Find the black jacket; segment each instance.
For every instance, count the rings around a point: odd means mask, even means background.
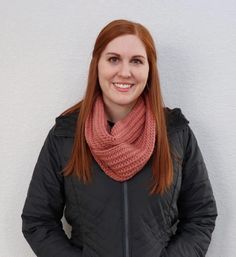
[[[195,137],[180,109],[171,109],[166,108],[169,141],[173,150],[177,151],[180,159],[174,159],[174,182],[168,191],[162,195],[149,195],[148,187],[151,177],[151,161],[149,161],[141,171],[131,179],[125,182],[114,181],[103,172],[95,161],[93,161],[92,170],[93,179],[91,184],[85,185],[73,176],[63,177],[60,172],[68,160],[72,149],[77,114],[57,118],[55,126],[50,130],[37,161],[29,188],[22,215],[23,223],[23,234],[37,256],[42,257],[201,257],[205,256],[215,224],[215,220],[217,215],[216,206],[204,161],[200,151]],[[63,211],[68,222],[72,227],[72,232],[70,240],[65,234],[61,222]]]

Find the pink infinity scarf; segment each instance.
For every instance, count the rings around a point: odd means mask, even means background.
[[[150,158],[152,154],[154,147],[156,135],[156,126],[154,117],[151,111],[147,96],[146,98],[140,97],[131,111],[125,118],[115,123],[115,124],[110,130],[104,109],[104,104],[101,96],[99,96],[94,103],[93,109],[85,124],[85,137],[92,154],[94,158],[105,173],[113,179],[117,181],[124,181],[129,179],[141,170]]]

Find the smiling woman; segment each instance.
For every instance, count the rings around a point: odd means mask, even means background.
[[[106,47],[102,53],[98,63],[98,76],[106,111],[108,115],[108,119],[115,122],[123,118],[128,114],[135,104],[138,98],[142,93],[147,83],[149,68],[145,47],[140,39],[135,35],[123,35],[112,40]]]
[[[157,67],[157,57],[154,42],[148,30],[141,24],[125,20],[114,20],[101,30],[95,43],[88,76],[87,89],[83,99],[56,118],[56,123],[49,132],[38,158],[28,192],[22,215],[24,236],[37,256],[46,257],[205,257],[215,225],[215,221],[217,214],[216,205],[204,160],[193,132],[189,126],[189,122],[178,108],[172,109],[165,107],[162,99]],[[67,237],[62,227],[61,220],[63,212],[72,229],[71,239]]]

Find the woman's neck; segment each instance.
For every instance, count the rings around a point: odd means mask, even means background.
[[[121,105],[111,106],[113,107],[109,106],[108,107],[105,103],[105,110],[107,117],[108,120],[114,123],[115,123],[120,120],[124,119],[132,109],[134,105],[135,104],[125,106]]]

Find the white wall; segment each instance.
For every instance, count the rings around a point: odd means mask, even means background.
[[[236,239],[236,190],[234,186],[236,181],[235,162],[236,92],[235,88],[236,74],[236,1],[232,0],[198,0],[182,1],[168,0],[164,1],[158,0],[95,1],[25,0],[0,0],[0,143],[1,174],[0,189],[0,257],[30,257],[34,256],[21,233],[21,221],[20,217],[28,186],[37,157],[47,133],[54,122],[54,117],[79,100],[83,93],[93,44],[98,32],[109,21],[119,18],[125,18],[140,22],[149,28],[155,39],[159,55],[159,66],[162,86],[166,104],[171,107],[180,107],[188,119],[196,135],[205,158],[218,206],[219,216],[207,257],[236,257],[235,243]]]

